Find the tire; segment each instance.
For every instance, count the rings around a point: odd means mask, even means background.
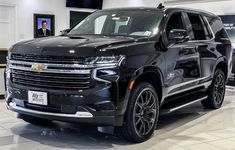
[[[151,84],[144,82],[143,82],[134,87],[129,100],[125,116],[123,125],[120,129],[121,134],[126,140],[139,143],[148,140],[153,134],[155,130],[158,119],[159,113],[159,105],[158,96],[154,88]]]
[[[23,114],[18,114],[18,118],[19,118],[25,121],[26,122],[30,123],[30,124],[42,126],[47,126],[51,124],[52,122],[52,120],[50,120],[34,117]]]
[[[212,83],[208,90],[208,99],[204,100],[201,102],[204,107],[206,108],[213,109],[217,109],[221,108],[222,105],[224,101],[225,93],[226,80],[224,72],[220,69],[217,69],[214,76]]]

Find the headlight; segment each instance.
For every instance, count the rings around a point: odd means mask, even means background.
[[[123,56],[103,56],[99,57],[90,57],[86,59],[85,60],[85,65],[119,65],[125,57]]]
[[[103,67],[94,69],[93,73],[93,77],[95,80],[107,83],[111,83],[112,81],[115,82],[119,77],[119,69],[117,67],[113,67],[112,66],[108,67]]]

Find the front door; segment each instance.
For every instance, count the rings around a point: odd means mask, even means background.
[[[177,93],[197,85],[197,81],[200,77],[201,76],[200,67],[200,63],[199,54],[194,43],[189,41],[182,43],[174,44],[168,47],[168,49],[165,54],[166,64],[166,72],[167,76],[165,78],[167,90],[167,95],[172,95],[177,94]],[[167,37],[172,29],[182,29],[187,30],[186,26],[184,22],[184,17],[182,13],[178,12],[171,15],[168,22],[166,26],[165,32]]]

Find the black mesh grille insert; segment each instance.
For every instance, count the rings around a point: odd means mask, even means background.
[[[70,90],[68,89],[74,90],[78,90],[87,89],[91,87],[91,79],[90,74],[73,74],[51,73],[37,72],[29,71],[25,71],[13,69],[11,71],[11,81],[15,84],[27,86],[37,87],[42,88],[61,89],[65,89]]]

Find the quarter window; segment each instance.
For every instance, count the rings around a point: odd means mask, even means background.
[[[229,38],[229,37],[225,29],[224,30],[224,26],[220,18],[216,17],[207,17],[207,19],[215,35],[215,40],[216,42],[220,42],[221,38]]]

